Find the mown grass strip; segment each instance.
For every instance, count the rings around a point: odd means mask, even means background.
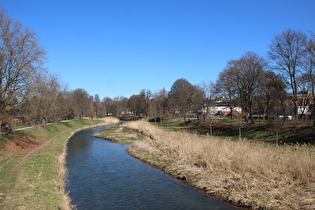
[[[19,135],[25,135],[31,138],[39,138],[44,140],[44,144],[38,147],[42,147],[21,155],[12,156],[6,159],[3,159],[0,165],[1,170],[0,175],[1,182],[0,187],[0,209],[67,209],[68,206],[64,204],[65,199],[64,196],[65,194],[63,189],[64,179],[60,174],[65,164],[60,162],[60,157],[63,153],[67,142],[69,138],[75,131],[92,126],[99,125],[105,121],[101,120],[75,120],[62,123],[53,124],[47,126],[35,127],[28,130],[19,131]]]

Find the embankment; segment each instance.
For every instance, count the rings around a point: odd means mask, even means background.
[[[119,120],[109,118],[105,120],[76,120],[53,124],[46,126],[35,127],[15,133],[10,136],[6,136],[5,142],[1,142],[0,163],[0,209],[70,209],[70,201],[65,192],[64,186],[66,179],[65,159],[66,155],[66,144],[68,140],[76,131],[90,127],[114,123]],[[30,148],[26,145],[32,145]]]
[[[129,153],[140,159],[160,168],[166,172],[174,176],[191,184],[195,187],[201,189],[208,193],[229,201],[237,205],[253,208],[280,209],[315,209],[315,146],[276,146],[268,144],[258,143],[253,143],[244,140],[236,141],[215,138],[208,136],[200,136],[183,132],[177,132],[167,131],[156,127],[144,121],[126,123],[127,127],[138,131],[148,137],[135,142],[129,149]]]

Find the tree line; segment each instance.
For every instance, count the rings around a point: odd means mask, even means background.
[[[254,52],[247,52],[238,59],[229,61],[226,67],[220,74],[217,83],[218,91],[222,97],[226,97],[228,104],[241,106],[247,121],[253,123],[253,114],[263,114],[269,121],[275,111],[284,115],[287,113],[292,115],[294,121],[299,120],[299,108],[302,117],[306,110],[302,110],[308,107],[314,120],[314,112],[315,96],[314,92],[315,84],[314,64],[315,56],[315,37],[313,33],[308,36],[299,30],[287,29],[280,34],[276,35],[269,46],[269,50],[266,58],[260,56]]]
[[[203,82],[197,85],[193,85],[187,80],[183,78],[177,79],[169,90],[162,89],[155,92],[144,89],[128,98],[120,97],[100,99],[99,95],[92,96],[84,89],[69,90],[59,80],[58,76],[51,73],[43,67],[46,59],[45,50],[41,47],[35,32],[26,27],[8,15],[4,9],[0,6],[0,120],[2,124],[12,124],[18,120],[25,124],[40,124],[68,119],[88,117],[92,118],[97,117],[124,115],[149,116],[155,119],[161,120],[173,117],[179,117],[186,119],[192,115],[199,118],[208,116],[210,107],[215,105],[219,100],[224,102],[230,109],[230,116],[233,117],[234,107],[241,106],[244,119],[250,123],[254,123],[254,115],[261,115],[266,120],[272,121],[275,112],[287,114],[290,109],[294,120],[299,120],[298,108],[309,107],[315,124],[314,110],[315,98],[315,78],[314,74],[315,46],[315,37],[313,33],[307,34],[297,30],[288,29],[275,36],[269,47],[268,56],[264,57],[254,52],[246,52],[237,59],[230,60],[215,82]]]
[[[161,119],[166,119],[176,116],[185,119],[191,115],[199,118],[208,116],[211,111],[209,108],[218,105],[219,101],[230,108],[229,116],[232,118],[236,116],[242,117],[249,123],[255,124],[254,115],[271,123],[281,114],[283,123],[287,118],[289,114],[295,122],[304,119],[313,119],[313,126],[315,124],[315,37],[313,33],[306,34],[298,30],[288,29],[274,37],[269,46],[267,56],[261,56],[254,52],[246,52],[237,59],[233,59],[227,62],[226,66],[220,73],[217,81],[202,82],[201,84],[193,85],[183,78],[176,80],[169,91],[163,89],[154,93],[148,90],[142,90],[139,94],[131,96],[129,99],[124,99],[124,105],[116,106],[132,114],[148,116]],[[235,107],[240,107],[242,111],[241,115],[235,111]],[[109,111],[119,115],[119,111]]]

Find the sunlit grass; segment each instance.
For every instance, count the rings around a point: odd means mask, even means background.
[[[103,123],[109,124],[113,122],[118,122],[119,120],[111,118],[106,118],[104,123],[104,120],[76,120],[44,126],[36,127],[27,130],[19,131],[19,135],[25,135],[32,139],[42,139],[47,145],[41,149],[32,153],[25,158],[28,153],[22,155],[16,156],[3,157],[0,167],[1,167],[0,174],[0,209],[68,209],[70,204],[69,199],[64,191],[64,186],[66,173],[65,166],[66,144],[70,136],[77,130]]]
[[[307,125],[311,122],[300,122],[297,124],[289,121],[282,125],[282,123],[274,124],[269,124],[265,121],[258,122],[254,125],[248,124],[244,120],[234,119],[222,119],[192,120],[184,122],[177,118],[177,120],[158,122],[151,122],[152,125],[156,125],[165,129],[175,131],[187,131],[191,133],[197,133],[201,135],[211,135],[219,137],[227,137],[235,139],[239,139],[239,138],[251,140],[267,142],[272,143],[276,143],[277,136],[280,144],[302,143],[306,143],[315,145],[315,140],[314,127]]]
[[[141,135],[125,127],[120,126],[116,126],[109,129],[104,130],[99,133],[95,133],[94,136],[100,138],[101,138],[112,141],[118,143],[125,143],[130,144],[141,137]]]

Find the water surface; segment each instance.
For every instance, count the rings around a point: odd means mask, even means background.
[[[73,205],[76,205],[78,209],[237,209],[223,201],[210,197],[188,185],[166,174],[160,170],[145,163],[131,156],[125,151],[129,145],[127,144],[119,144],[93,137],[92,134],[109,127],[99,127],[85,130],[78,132],[68,141],[68,153],[67,158],[68,178],[67,189]]]

